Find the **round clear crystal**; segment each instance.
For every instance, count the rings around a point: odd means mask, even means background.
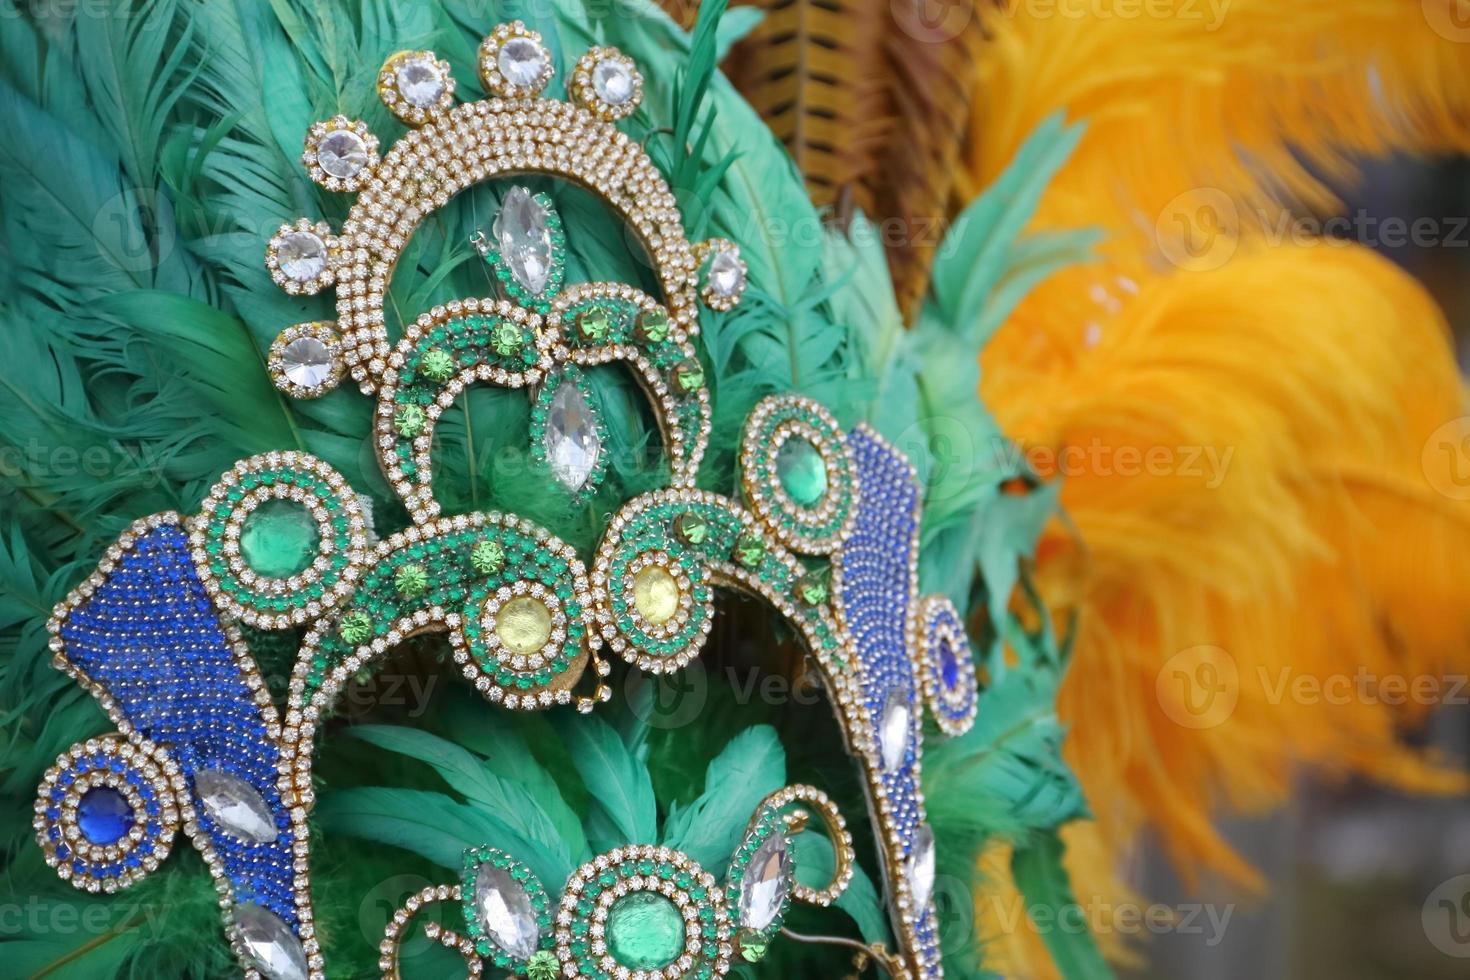
[[[400,95],[410,104],[419,108],[429,108],[439,100],[445,91],[445,80],[436,62],[425,56],[415,56],[402,62],[396,69],[396,86]]]
[[[269,843],[277,840],[278,830],[273,814],[262,796],[248,782],[226,771],[211,768],[198,771],[194,778],[194,789],[211,821],[221,830],[242,841],[257,843]]]
[[[525,960],[535,953],[540,941],[539,926],[528,894],[524,887],[513,878],[508,870],[497,866],[491,860],[480,864],[475,880],[475,906],[481,927],[489,934],[489,938],[505,951],[518,959]]]
[[[879,725],[879,739],[882,762],[886,771],[897,771],[906,759],[911,734],[912,711],[906,691],[902,687],[896,686],[889,691],[882,708]]]
[[[368,154],[366,142],[355,131],[339,129],[331,132],[322,139],[317,150],[317,161],[322,170],[332,177],[347,179],[358,175],[367,164]]]
[[[314,336],[302,336],[288,343],[282,351],[282,369],[289,383],[302,388],[315,388],[327,382],[333,375],[333,364],[330,350],[325,342]]]
[[[535,87],[539,83],[548,63],[547,52],[538,42],[526,37],[515,37],[506,41],[501,47],[497,57],[497,66],[503,77],[513,85],[524,87]]]
[[[741,884],[739,904],[740,925],[744,928],[760,931],[769,927],[775,920],[787,898],[791,884],[789,847],[786,838],[781,833],[772,833],[757,849],[751,858]]]
[[[935,838],[931,827],[927,824],[921,824],[912,842],[905,870],[911,901],[911,908],[922,911],[931,899],[936,877]]]
[[[727,297],[736,295],[744,288],[746,275],[741,266],[738,250],[732,249],[721,249],[711,259],[708,271],[708,279],[711,289],[718,295]]]
[[[289,278],[299,283],[308,283],[314,280],[325,270],[327,262],[327,251],[325,243],[316,233],[308,231],[293,231],[284,236],[279,245],[276,255],[280,271]]]
[[[595,92],[601,100],[611,105],[622,105],[632,97],[635,88],[633,74],[631,70],[624,61],[609,58],[598,62],[592,71],[592,81]]]
[[[239,941],[244,951],[262,975],[269,980],[305,980],[308,976],[307,958],[301,943],[284,921],[266,908],[252,903],[244,903],[235,908],[233,917]]]

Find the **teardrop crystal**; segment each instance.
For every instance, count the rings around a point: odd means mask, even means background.
[[[202,769],[195,774],[194,787],[208,816],[222,830],[241,840],[256,843],[270,843],[277,839],[278,831],[274,817],[262,796],[248,783],[237,776],[218,769]]]
[[[935,839],[932,829],[928,824],[920,824],[912,842],[905,872],[910,893],[911,907],[920,914],[932,897],[936,874]]]
[[[517,186],[508,192],[492,227],[502,257],[515,280],[533,295],[541,295],[550,278],[553,252],[549,224],[549,212],[526,188]]]
[[[492,861],[484,861],[476,874],[474,900],[479,923],[492,941],[517,959],[526,960],[535,953],[540,939],[539,926],[526,889],[512,877],[509,870],[496,866]]]
[[[555,477],[571,492],[581,491],[596,468],[602,447],[597,429],[596,416],[579,386],[569,378],[563,378],[554,392],[549,408],[543,443],[546,456]]]
[[[308,973],[307,958],[301,943],[283,920],[262,906],[247,903],[236,906],[233,916],[240,945],[253,964],[267,980],[306,980]]]
[[[883,766],[886,771],[894,771],[900,768],[906,757],[911,735],[912,711],[907,693],[902,687],[896,686],[889,691],[882,708],[879,724],[879,742]]]
[[[782,833],[772,833],[757,849],[751,858],[741,883],[739,905],[740,925],[744,928],[760,931],[769,927],[775,920],[787,898],[791,884],[791,859],[787,840]]]

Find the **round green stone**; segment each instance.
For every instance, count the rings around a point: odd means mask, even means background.
[[[712,529],[708,520],[693,512],[685,512],[677,517],[675,523],[675,532],[681,540],[688,544],[697,546],[705,543],[709,538]]]
[[[760,534],[752,532],[743,532],[737,540],[734,554],[738,563],[747,568],[755,568],[760,565],[766,554],[766,547],[764,539]]]
[[[401,595],[412,598],[419,596],[427,591],[429,583],[429,576],[424,566],[417,564],[408,564],[399,569],[396,573],[394,579],[394,586]]]
[[[826,496],[828,485],[826,466],[819,450],[811,441],[798,436],[793,436],[785,441],[778,451],[775,464],[777,476],[785,493],[796,503],[803,507],[813,507]]]
[[[577,324],[582,337],[590,341],[599,342],[605,339],[609,334],[612,323],[611,317],[606,310],[599,308],[590,308],[577,315]]]
[[[342,619],[338,632],[343,641],[354,646],[360,646],[372,638],[373,626],[372,620],[366,613],[358,611],[349,614]]]
[[[637,334],[642,341],[648,344],[660,344],[668,338],[670,325],[668,315],[663,310],[641,311],[637,317],[636,326]]]
[[[685,930],[683,918],[677,906],[660,894],[639,890],[620,899],[609,909],[607,928],[608,951],[620,965],[632,970],[653,970],[660,969],[678,958],[684,950]]]
[[[674,380],[678,389],[685,394],[696,392],[704,386],[705,380],[703,368],[697,360],[690,358],[679,363],[674,370]]]
[[[490,541],[482,541],[474,547],[471,553],[471,564],[480,575],[488,575],[500,571],[506,563],[506,555],[504,549],[498,542]]]
[[[810,606],[819,606],[828,601],[830,591],[827,573],[823,571],[815,571],[804,576],[797,582],[796,591],[801,601]]]
[[[768,941],[760,934],[750,930],[744,930],[738,938],[738,946],[741,956],[746,962],[757,963],[764,959],[768,951]]]
[[[317,554],[320,536],[315,519],[303,504],[292,500],[273,499],[263,503],[246,517],[239,541],[241,555],[248,566],[259,575],[269,578],[288,578],[301,572],[311,565]]]
[[[522,330],[513,324],[502,321],[494,329],[491,335],[491,345],[497,354],[503,357],[513,355],[519,351],[523,342]]]
[[[544,950],[536,953],[526,963],[526,977],[530,980],[555,980],[560,974],[560,965],[558,959],[553,953]]]
[[[430,379],[441,383],[448,380],[453,376],[455,369],[455,363],[453,357],[442,349],[434,348],[424,353],[420,366],[421,372]]]
[[[395,426],[400,435],[406,438],[411,438],[417,435],[422,429],[427,420],[427,416],[423,409],[416,405],[405,405],[396,412],[394,419]]]

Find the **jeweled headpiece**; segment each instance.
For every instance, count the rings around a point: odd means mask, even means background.
[[[541,96],[554,64],[538,33],[517,22],[494,29],[477,53],[487,100],[456,104],[449,66],[428,50],[396,53],[378,74],[378,96],[410,130],[384,151],[363,123],[339,116],[311,127],[302,161],[321,187],[359,195],[338,230],[308,217],[279,227],[265,259],[274,281],[292,295],[336,288],[337,320],[289,326],[271,348],[268,367],[279,390],[300,399],[321,396],[349,375],[375,402],[372,449],[412,524],[379,542],[357,493],[327,464],[297,451],[257,454],[221,476],[195,515],[158,514],[135,523],[50,621],[56,663],[101,701],[118,732],[71,748],[42,781],[35,824],[49,863],[79,888],[113,892],[156,870],[183,829],[215,876],[231,944],[247,977],[295,980],[327,976],[330,953],[314,919],[311,877],[312,766],[317,737],[347,684],[377,670],[392,649],[415,633],[447,633],[458,669],[495,711],[573,706],[590,713],[612,697],[610,657],[652,674],[680,671],[702,652],[715,617],[715,590],[738,590],[763,599],[798,633],[816,663],[864,785],[897,948],[878,952],[894,976],[941,977],[934,897],[934,842],[919,784],[925,707],[945,734],[962,734],[975,719],[977,687],[963,627],[948,599],[919,596],[916,571],[921,496],[913,470],[897,451],[865,426],[846,432],[820,403],[790,395],[763,399],[743,426],[736,497],[698,488],[713,404],[700,347],[699,310],[733,311],[748,285],[739,249],[728,240],[687,241],[676,197],[644,149],[616,126],[640,104],[643,81],[633,61],[613,48],[592,48],[572,69],[568,103]],[[471,976],[490,965],[522,977],[676,978],[722,976],[736,960],[759,962],[791,902],[832,903],[850,880],[855,851],[843,817],[822,789],[794,784],[757,807],[721,881],[685,852],[638,839],[595,857],[564,880],[547,880],[518,855],[514,841],[487,841],[465,852],[462,880],[423,890],[388,925],[381,970],[396,976],[399,941],[413,913],[429,902],[459,903],[463,924],[430,923],[429,934],[462,954]],[[446,514],[434,496],[433,441],[439,418],[474,384],[526,389],[532,404],[530,454],[548,490],[573,505],[598,492],[609,464],[609,432],[584,373],[603,364],[625,364],[649,399],[669,466],[661,488],[622,503],[589,556],[532,522],[504,512]],[[506,182],[497,216],[474,240],[496,289],[421,312],[394,343],[384,320],[394,268],[421,226],[460,192],[489,180]],[[622,283],[577,281],[554,200],[522,182],[534,178],[576,182],[613,210],[653,265],[653,293]],[[304,629],[283,711],[276,709],[241,630]],[[838,857],[826,888],[797,883],[792,840],[815,814]]]

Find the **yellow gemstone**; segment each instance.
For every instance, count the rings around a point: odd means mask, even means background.
[[[679,585],[673,576],[662,566],[650,565],[637,572],[634,578],[634,601],[637,611],[644,620],[655,625],[660,625],[672,619],[678,613],[681,596]]]
[[[552,614],[544,603],[534,597],[520,596],[511,599],[502,605],[495,617],[495,630],[502,645],[514,654],[526,656],[538,652],[550,639],[552,628]]]

